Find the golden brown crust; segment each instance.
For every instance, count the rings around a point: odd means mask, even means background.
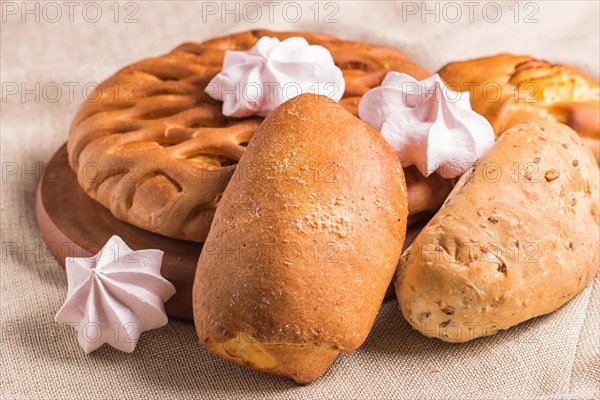
[[[396,291],[403,314],[414,328],[429,336],[452,342],[461,342],[496,333],[528,319],[554,311],[582,290],[598,270],[600,253],[599,220],[600,173],[593,157],[573,130],[562,124],[539,121],[515,126],[503,134],[492,149],[478,163],[476,167],[464,174],[442,207],[402,256],[397,273]]]
[[[541,119],[555,121],[566,124],[584,137],[599,161],[600,137],[600,88],[598,82],[577,68],[568,65],[554,64],[528,56],[520,56],[509,54],[498,55],[463,61],[449,63],[439,71],[440,76],[455,90],[469,91],[471,95],[471,103],[474,110],[488,119],[498,135],[518,123],[533,121]]]
[[[404,168],[406,181],[409,215],[408,224],[411,225],[429,218],[440,208],[455,184],[457,179],[448,180],[442,177],[436,173],[432,173],[429,177],[424,177],[419,171],[415,165]]]
[[[68,144],[69,159],[78,176],[79,185],[93,198],[111,210],[114,216],[144,229],[172,237],[202,242],[207,234],[218,199],[226,186],[245,147],[260,123],[260,119],[229,119],[220,114],[221,104],[204,93],[204,86],[220,71],[225,50],[246,50],[252,47],[260,37],[266,35],[281,38],[292,36],[304,36],[310,43],[323,45],[331,51],[335,61],[342,70],[346,81],[346,90],[341,104],[354,113],[361,95],[369,89],[378,85],[389,70],[403,71],[421,79],[429,73],[410,61],[399,51],[392,48],[336,39],[327,35],[297,32],[273,32],[265,30],[255,30],[215,39],[202,43],[185,43],[166,55],[141,61],[124,68],[102,83],[80,108],[72,123]]]
[[[322,96],[306,94],[293,99],[278,107],[261,125],[223,195],[197,267],[193,296],[195,322],[201,343],[214,353],[233,362],[267,372],[291,377],[299,382],[307,382],[321,375],[338,353],[354,351],[367,336],[395,270],[406,231],[407,205],[404,175],[398,159],[378,133],[334,102]],[[240,336],[258,345],[249,346]]]

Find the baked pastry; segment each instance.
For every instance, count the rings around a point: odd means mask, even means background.
[[[88,195],[109,209],[115,217],[144,229],[171,237],[195,241],[205,241],[217,203],[250,139],[261,122],[259,118],[225,118],[221,112],[221,103],[210,98],[204,91],[205,86],[221,70],[225,50],[249,50],[262,35],[281,39],[299,35],[312,44],[319,44],[330,50],[336,63],[342,70],[346,83],[346,91],[340,103],[354,114],[361,95],[378,84],[389,70],[402,71],[420,79],[428,75],[426,71],[410,61],[399,51],[393,48],[340,40],[328,35],[293,32],[280,33],[263,30],[255,30],[198,43],[185,43],[164,56],[147,59],[126,67],[102,83],[80,108],[71,125],[68,144],[69,160],[78,177],[78,182]],[[424,208],[417,197],[412,196],[418,209]],[[442,203],[442,196],[432,203]]]
[[[430,218],[441,206],[456,183],[456,179],[448,179],[444,178],[437,173],[434,173],[427,177],[423,176],[419,171],[415,165],[404,168],[407,190],[407,194],[409,213],[408,224],[411,225]]]
[[[374,130],[333,101],[323,96],[303,94],[284,103],[266,118],[248,147],[220,201],[197,267],[193,291],[194,320],[201,344],[215,354],[229,361],[263,372],[290,377],[300,383],[310,382],[323,373],[340,352],[349,353],[359,347],[368,334],[396,269],[406,232],[407,206],[405,183],[401,164],[383,138]]]
[[[492,56],[465,61],[449,63],[439,71],[440,76],[455,90],[470,91],[472,107],[489,120],[498,135],[516,124],[538,119],[556,121],[568,125],[581,135],[582,140],[593,150],[596,160],[600,160],[600,88],[598,82],[580,70],[572,66],[551,63],[528,56],[521,56],[509,54],[500,54]]]
[[[491,150],[468,172],[463,175],[440,210],[429,222],[401,257],[395,284],[397,296],[404,316],[413,327],[428,336],[451,342],[461,342],[492,334],[534,317],[552,312],[566,303],[586,286],[598,270],[600,259],[599,169],[590,151],[570,127],[555,122],[539,121],[514,126],[502,135]]]

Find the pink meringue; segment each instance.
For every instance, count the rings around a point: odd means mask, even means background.
[[[468,92],[456,92],[449,90],[437,73],[421,82],[406,74],[392,71],[387,74],[381,86],[370,90],[361,99],[358,110],[360,118],[379,132],[387,140],[404,166],[415,165],[425,177],[436,171],[445,178],[454,178],[461,174],[494,144],[493,128],[486,119],[471,109]]]
[[[78,333],[78,342],[86,354],[90,353],[106,343],[119,350],[126,352],[133,351],[142,332],[164,326],[169,322],[163,305],[175,292],[175,287],[160,275],[163,252],[159,250],[132,251],[120,237],[112,236],[96,256],[88,258],[66,258],[66,268],[68,284],[68,293],[64,304],[55,316],[55,322],[72,325]]]
[[[345,83],[341,69],[336,66],[329,50],[322,46],[309,44],[303,37],[292,37],[281,41],[277,38],[261,37],[250,51],[226,51],[222,71],[213,78],[205,89],[206,93],[217,100],[223,101],[222,113],[227,116],[242,117],[253,115],[265,117],[282,103],[302,93],[314,93],[327,96],[336,101],[340,101],[345,89]]]

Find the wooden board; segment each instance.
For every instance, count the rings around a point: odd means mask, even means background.
[[[42,237],[51,253],[60,265],[65,267],[65,257],[86,257],[96,254],[112,235],[119,235],[133,250],[146,249],[161,249],[164,253],[161,274],[176,287],[177,293],[165,304],[166,312],[170,318],[193,320],[192,309],[192,289],[197,261],[203,244],[169,238],[143,230],[113,217],[110,211],[89,197],[79,186],[76,175],[69,166],[66,145],[59,149],[46,166],[39,184],[36,201],[36,214]],[[425,222],[409,227],[405,247],[410,243],[421,229]],[[393,290],[388,290],[388,296],[393,294]]]
[[[165,305],[168,316],[172,318],[192,320],[192,288],[196,266],[203,244],[169,238],[143,230],[113,217],[109,210],[89,197],[79,186],[76,175],[69,166],[66,145],[63,145],[48,163],[40,181],[36,201],[36,214],[41,234],[51,253],[60,265],[64,267],[66,257],[84,257],[96,254],[112,235],[119,235],[133,250],[146,249],[159,249],[165,251],[161,274],[176,287],[177,292]]]

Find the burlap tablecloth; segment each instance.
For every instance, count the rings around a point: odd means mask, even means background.
[[[597,77],[599,70],[599,2],[469,3],[437,3],[331,2],[327,3],[297,2],[287,7],[259,2],[245,8],[245,3],[159,2],[9,2],[2,2],[1,47],[2,107],[1,133],[2,141],[2,263],[0,272],[1,320],[1,370],[0,393],[1,398],[251,398],[275,397],[286,398],[600,398],[599,277],[558,312],[525,323],[495,336],[460,345],[444,343],[424,337],[411,329],[401,316],[395,300],[385,302],[370,335],[362,347],[352,355],[342,355],[322,378],[304,388],[284,379],[252,372],[219,360],[199,347],[192,323],[173,321],[163,328],[144,333],[134,353],[126,355],[106,346],[88,356],[81,352],[73,329],[52,322],[66,295],[66,274],[46,252],[33,212],[36,186],[44,164],[65,140],[69,123],[86,90],[119,68],[138,59],[163,53],[185,41],[200,41],[220,34],[261,27],[283,30],[314,30],[398,47],[419,64],[434,72],[448,61],[504,51],[522,53],[573,64]],[[262,6],[262,17],[256,21],[256,5]],[[236,6],[240,15],[236,24]],[[302,15],[295,23],[299,9]]]

